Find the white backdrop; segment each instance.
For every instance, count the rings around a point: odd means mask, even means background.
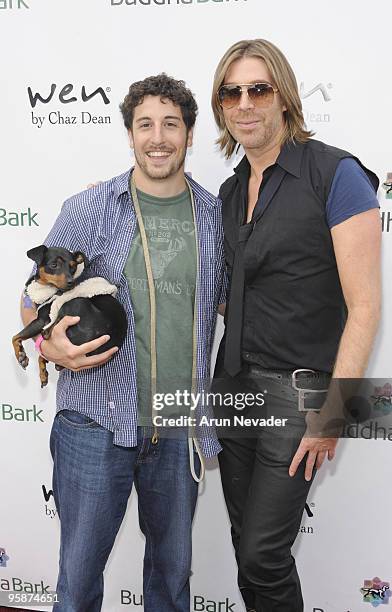
[[[376,0],[364,10],[353,0],[315,3],[309,0],[268,3],[257,0],[0,0],[0,162],[1,174],[0,207],[0,251],[4,277],[0,327],[2,366],[0,406],[1,468],[0,545],[0,597],[21,583],[56,586],[59,527],[51,494],[51,464],[47,441],[54,413],[55,372],[51,368],[49,388],[40,391],[35,357],[25,374],[16,363],[9,340],[21,327],[18,309],[19,294],[31,265],[24,252],[43,241],[65,198],[85,188],[89,182],[120,174],[131,165],[131,157],[118,106],[131,82],[162,71],[185,80],[196,95],[200,108],[193,150],[189,153],[187,170],[215,194],[235,163],[226,163],[213,146],[216,134],[209,102],[213,72],[222,53],[237,39],[263,37],[275,42],[290,59],[300,84],[307,123],[319,139],[354,152],[385,181],[392,169],[391,126],[390,34],[392,7],[388,0]],[[306,612],[354,612],[369,609],[360,591],[366,580],[392,581],[390,519],[390,449],[387,441],[342,441],[336,460],[321,470],[308,499],[309,505],[295,549],[302,578]],[[216,465],[211,465],[201,491],[195,522],[192,591],[195,611],[243,611],[237,586],[228,522]],[[137,501],[134,493],[106,572],[104,611],[140,610],[143,540],[137,524]],[[391,306],[392,292],[385,281],[384,317],[369,373],[375,376],[390,376],[389,347],[392,337]],[[380,204],[384,219],[384,275],[387,282],[392,245],[389,230],[391,199],[380,189]],[[47,99],[53,87],[52,99],[32,105],[27,88]],[[99,88],[103,90],[90,100],[83,100],[82,86],[88,95]]]

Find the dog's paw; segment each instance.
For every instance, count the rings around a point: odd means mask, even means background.
[[[23,351],[22,351],[19,353],[18,360],[19,363],[23,369],[26,369],[29,363],[29,359],[25,352]]]
[[[48,377],[47,373],[46,376],[41,374],[40,377],[41,385],[41,389],[48,385]]]

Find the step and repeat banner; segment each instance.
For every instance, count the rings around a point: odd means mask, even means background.
[[[380,176],[379,201],[383,224],[384,292],[383,320],[368,375],[387,379],[392,373],[390,363],[392,291],[389,284],[392,253],[392,160],[390,52],[389,27],[392,17],[390,2],[377,0],[365,11],[355,1],[314,3],[309,0],[268,3],[261,0],[9,0],[0,0],[0,252],[4,277],[0,327],[1,369],[0,406],[1,480],[0,529],[0,595],[23,590],[39,595],[55,589],[58,559],[59,525],[51,489],[51,461],[48,440],[55,409],[55,373],[51,365],[49,387],[40,390],[37,359],[31,342],[25,342],[31,359],[26,373],[16,363],[10,339],[21,327],[18,298],[32,266],[25,251],[42,243],[66,198],[86,188],[88,183],[119,175],[133,163],[118,107],[132,82],[163,71],[185,81],[197,97],[200,109],[193,147],[187,158],[187,170],[214,194],[240,158],[225,163],[214,144],[217,135],[210,107],[210,94],[214,70],[220,57],[231,44],[243,38],[267,38],[279,46],[289,58],[297,76],[307,124],[320,140],[351,151]],[[391,531],[390,527],[392,439],[341,441],[335,461],[323,467],[310,493],[294,552],[302,578],[306,612],[354,612],[392,605]],[[194,553],[192,583],[192,609],[196,612],[243,612],[217,464],[210,463],[200,493],[194,528]],[[106,570],[104,612],[142,610],[142,562],[144,543],[137,521],[137,496],[132,493],[127,514]],[[391,410],[391,387],[385,387],[385,410]],[[214,353],[222,330],[219,324]],[[52,609],[37,604],[34,609]]]

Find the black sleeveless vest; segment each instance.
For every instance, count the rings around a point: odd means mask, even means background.
[[[308,368],[328,372],[332,371],[347,313],[338,273],[331,235],[326,219],[326,203],[338,163],[344,158],[354,158],[366,172],[376,192],[379,183],[375,174],[364,167],[358,159],[349,153],[315,140],[310,140],[305,144],[285,144],[276,162],[286,170],[283,181],[268,206],[255,224],[244,251],[245,283],[242,345],[244,360],[258,363],[263,367],[271,369],[285,369]],[[247,173],[243,166],[249,165],[245,157],[236,170],[236,174],[228,179],[221,187],[220,196],[223,202],[223,215],[226,261],[230,278],[239,230],[247,203]]]

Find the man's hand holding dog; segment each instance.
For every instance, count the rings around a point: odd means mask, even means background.
[[[80,317],[65,316],[60,322],[53,327],[50,339],[42,341],[40,349],[43,356],[47,361],[53,362],[63,367],[76,372],[81,370],[88,369],[102,365],[108,362],[113,355],[117,352],[118,348],[114,347],[98,355],[86,356],[89,353],[103,345],[109,340],[109,336],[103,336],[84,344],[77,346],[71,343],[66,334],[68,327],[79,323]]]

